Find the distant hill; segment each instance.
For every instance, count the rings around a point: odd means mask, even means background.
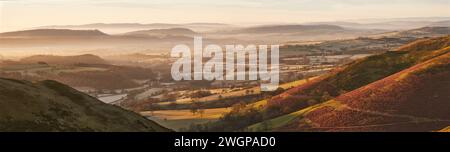
[[[432,23],[433,22],[421,21],[390,21],[386,22],[366,23],[361,23],[343,22],[325,23],[323,24],[328,24],[340,26],[348,28],[363,29],[371,29],[390,30],[405,30],[417,28],[426,26]]]
[[[369,57],[363,60],[357,61],[334,73],[288,91],[269,101],[269,107],[279,106],[284,107],[296,107],[303,106],[302,110],[285,115],[250,126],[250,130],[304,131],[431,131],[438,130],[450,124],[449,111],[450,97],[446,91],[450,89],[450,36],[420,40],[402,47],[396,51]],[[308,105],[312,100],[329,100],[325,103]]]
[[[108,36],[108,35],[98,30],[78,30],[58,29],[35,29],[37,30],[32,30],[18,31],[12,32],[0,33],[0,37],[87,37],[104,36]]]
[[[211,31],[233,27],[233,25],[218,23],[193,23],[181,24],[159,23],[144,24],[138,23],[92,23],[94,24],[76,25],[56,25],[36,27],[32,29],[66,29],[87,30],[98,29],[102,31],[106,32],[110,34],[115,34],[124,33],[141,30],[159,29],[180,28],[186,28],[191,29],[195,31]]]
[[[398,19],[384,20],[362,21],[347,21],[325,22],[319,22],[305,23],[308,25],[312,25],[323,24],[340,26],[345,28],[360,29],[368,29],[391,30],[406,30],[419,28],[424,27],[446,27],[450,26],[450,21],[446,18],[440,18],[438,19]]]
[[[37,63],[56,64],[70,65],[77,64],[107,64],[107,62],[98,56],[93,55],[89,54],[84,54],[86,55],[68,56],[63,56],[43,55],[36,55],[24,58],[23,57],[20,61],[24,63]]]
[[[400,32],[399,35],[403,36],[418,37],[432,37],[449,35],[450,33],[450,27],[424,27],[422,28],[414,29]]]
[[[139,53],[131,53],[133,54],[129,54],[115,55],[105,56],[104,58],[108,60],[121,61],[133,61],[137,62],[145,60],[151,60],[155,58],[161,58],[165,56],[161,55],[154,55]]]
[[[405,37],[414,37],[419,38],[430,37],[434,37],[445,36],[450,34],[450,27],[424,27],[420,28],[402,31],[389,32],[380,34],[377,34],[372,36],[379,37],[400,37],[398,38]]]
[[[344,31],[345,29],[341,27],[333,25],[269,25],[267,26],[259,26],[240,29],[229,32],[232,33],[240,34],[244,33],[259,34],[282,33],[289,33],[310,32],[318,32],[339,31]]]
[[[435,22],[429,25],[429,26],[440,27],[450,27],[450,20],[444,20],[446,21],[441,21]]]
[[[193,23],[181,24],[184,25],[199,26],[230,26],[229,24],[219,23],[214,23],[200,22],[196,22],[198,23]]]
[[[158,23],[149,24],[131,23],[109,23],[111,24],[103,23],[91,23],[93,24],[75,25],[53,25],[49,26],[37,27],[38,28],[78,28],[120,28],[144,28],[155,27],[159,27],[176,26],[176,24]]]
[[[228,26],[228,24],[216,23],[194,23],[180,24],[160,23],[145,24],[135,23],[92,23],[94,24],[74,25],[53,25],[49,26],[35,27],[40,29],[45,28],[94,28],[142,28],[172,28],[186,26]]]
[[[197,34],[197,33],[189,29],[185,28],[171,28],[167,29],[157,29],[145,30],[130,32],[124,34],[129,35],[140,35],[157,36],[165,36],[172,35],[177,36],[175,35],[182,36],[191,36]]]
[[[54,81],[45,81],[34,83],[23,81],[8,79],[0,79],[0,131],[41,132],[68,131],[109,132],[113,131],[126,132],[146,131],[153,132],[161,132],[169,130],[135,113],[123,109],[116,106],[106,104],[92,97],[77,91],[67,86]]]

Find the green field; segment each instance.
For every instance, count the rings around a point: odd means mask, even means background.
[[[274,119],[267,120],[247,127],[247,130],[252,131],[265,131],[280,127],[286,125],[293,120],[300,117],[317,108],[325,105],[328,106],[338,107],[340,104],[339,102],[332,100],[329,101],[321,104],[318,104],[289,114],[274,118]]]

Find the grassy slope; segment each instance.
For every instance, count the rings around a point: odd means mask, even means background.
[[[278,130],[301,130],[324,131],[432,131],[437,130],[450,124],[450,106],[448,106],[450,99],[450,95],[447,93],[450,88],[450,52],[438,60],[418,65],[359,89],[343,95],[335,99],[340,103],[337,107],[323,105],[315,109],[310,113],[301,115],[302,118]]]
[[[94,98],[77,91],[65,85],[52,81],[44,81],[36,83],[9,79],[0,79],[0,131],[127,131],[169,131],[169,130],[133,112],[127,111],[115,106],[106,104]]]
[[[303,109],[289,114],[278,117],[252,125],[246,128],[247,131],[266,131],[281,127],[286,125],[300,116],[307,114],[312,111],[320,107],[325,106],[333,106],[338,105],[340,104],[333,100],[330,101],[312,106]]]
[[[330,73],[309,81],[297,87],[292,88],[285,92],[268,100],[265,105],[257,109],[259,114],[263,116],[262,124],[266,120],[268,120],[291,113],[315,104],[327,101],[331,97],[336,97],[346,92],[354,90],[398,72],[402,70],[442,54],[449,50],[434,50],[448,46],[449,42],[450,42],[449,37],[443,37],[439,38],[436,38],[420,40],[412,43],[401,48],[395,52],[389,52],[379,55],[372,56],[367,58],[356,61]],[[246,112],[245,110],[240,114],[232,114],[232,116],[241,116],[246,117]],[[273,113],[274,109],[279,112]],[[236,117],[235,121],[240,121]],[[247,111],[255,109],[250,108]],[[252,107],[251,105],[246,107]],[[226,120],[230,121],[234,120]]]
[[[388,75],[403,68],[443,54],[449,51],[448,45],[449,43],[449,37],[445,37],[441,38],[437,38],[429,40],[421,40],[405,46],[399,49],[398,52],[389,52],[384,54],[371,57],[365,59],[352,64],[338,73],[327,78],[317,83],[330,83],[335,84],[341,88],[350,89],[357,87],[362,84],[368,83],[386,75]],[[276,128],[287,123],[297,116],[303,113],[303,112],[298,111],[293,113],[267,121],[265,121],[251,126],[247,129],[254,130],[261,130],[268,129],[272,126]]]
[[[415,42],[399,49],[399,51],[393,52],[389,52],[379,55],[371,56],[367,58],[360,60],[354,62],[341,69],[327,75],[325,75],[304,85],[291,89],[282,94],[273,98],[269,101],[269,105],[279,105],[287,107],[292,107],[299,104],[298,102],[305,102],[305,99],[312,99],[322,101],[323,94],[328,94],[334,97],[338,96],[343,93],[354,90],[358,88],[386,77],[421,62],[439,55],[446,51],[423,51],[426,50],[433,50],[442,48],[449,43],[449,37],[440,38]],[[431,41],[435,43],[430,43]]]
[[[450,126],[441,130],[439,131],[442,132],[450,132]]]

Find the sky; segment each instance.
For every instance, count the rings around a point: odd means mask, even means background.
[[[0,31],[15,30],[39,26],[52,25],[67,25],[97,23],[178,23],[207,22],[237,24],[282,23],[294,23],[330,21],[371,18],[393,18],[416,17],[450,17],[450,0],[0,0]]]

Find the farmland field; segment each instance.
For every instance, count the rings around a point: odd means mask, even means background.
[[[250,95],[246,93],[249,92],[250,92],[250,94],[261,94],[260,87],[254,87],[249,89],[244,89],[236,91],[229,92],[221,94],[217,94],[201,98],[196,100],[197,102],[201,102],[216,101],[220,99],[220,95],[223,98],[229,98],[240,97]],[[310,80],[317,78],[318,77],[312,77],[314,78],[309,78],[309,80],[303,79],[304,80],[299,80],[283,84],[280,85],[281,88],[286,89],[287,89],[304,84]],[[174,103],[179,104],[190,104],[192,103],[192,99],[180,99],[182,100],[178,100]],[[162,103],[158,103],[158,105],[167,105],[174,102],[160,102]]]
[[[228,108],[217,108],[213,109],[204,109],[202,114],[199,112],[193,114],[191,110],[167,110],[148,112],[150,111],[142,112],[141,113],[141,114],[149,119],[154,121],[168,128],[176,130],[189,127],[192,124],[200,124],[208,122],[217,120],[218,119],[225,113],[229,112],[232,109]]]

